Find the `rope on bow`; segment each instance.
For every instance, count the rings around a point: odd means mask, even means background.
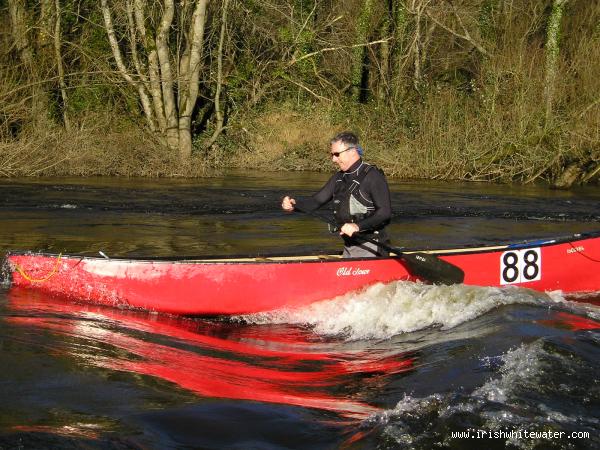
[[[37,279],[30,276],[26,273],[24,269],[17,264],[15,264],[15,270],[24,278],[29,281],[33,283],[42,283],[47,281],[53,276],[57,273],[58,268],[62,253],[60,253],[56,259],[56,261],[52,270],[49,274],[42,278]]]

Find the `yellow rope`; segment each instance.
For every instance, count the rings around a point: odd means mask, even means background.
[[[57,258],[54,266],[52,270],[46,277],[39,279],[35,279],[26,274],[23,268],[16,264],[15,263],[15,268],[20,275],[27,280],[33,283],[33,282],[40,283],[48,281],[50,278],[56,274],[61,257],[63,253],[60,253]]]

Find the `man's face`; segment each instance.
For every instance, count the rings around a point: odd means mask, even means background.
[[[341,171],[346,171],[359,159],[358,154],[355,148],[344,143],[340,141],[335,141],[331,146],[330,151],[332,160],[337,164]]]

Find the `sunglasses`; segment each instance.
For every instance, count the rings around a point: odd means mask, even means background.
[[[340,154],[353,149],[356,149],[356,147],[349,147],[344,150],[339,152],[330,152],[331,157],[339,157]]]

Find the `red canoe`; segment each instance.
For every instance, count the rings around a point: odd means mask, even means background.
[[[396,280],[415,280],[399,258],[342,259],[338,256],[275,256],[262,258],[154,259],[128,259],[33,253],[11,252],[5,256],[3,272],[6,284],[70,298],[77,301],[187,315],[225,315],[255,313],[283,308],[292,308],[335,297],[380,282],[386,283]],[[495,246],[427,251],[465,271],[464,284],[483,286],[517,285],[541,291],[561,291],[568,295],[593,295],[600,292],[600,232]]]

